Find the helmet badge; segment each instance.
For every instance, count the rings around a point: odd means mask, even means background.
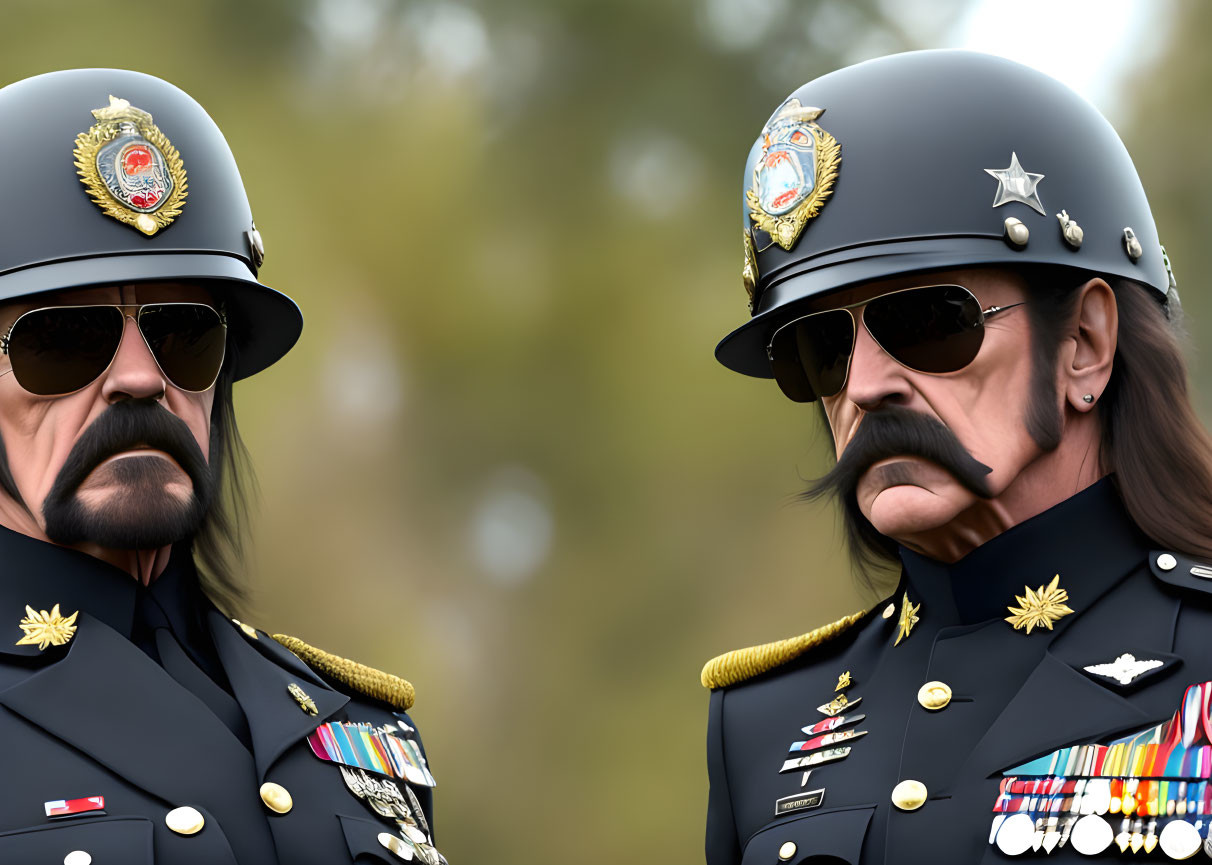
[[[747,226],[743,231],[744,256],[742,272],[742,280],[749,299],[749,307],[752,312],[756,299],[756,291],[759,273],[756,257],[756,251],[751,232]]]
[[[90,198],[105,214],[150,236],[169,225],[181,212],[187,193],[186,173],[178,151],[154,123],[150,114],[133,106],[127,101],[111,95],[109,105],[91,112],[97,121],[89,130],[78,135],[73,153],[78,174]]]
[[[999,185],[992,206],[997,207],[1010,202],[1017,202],[1030,206],[1042,215],[1047,215],[1037,191],[1038,184],[1046,175],[1026,172],[1019,163],[1016,153],[1012,152],[1010,165],[1004,169],[983,169],[997,180]]]
[[[841,146],[836,139],[815,122],[825,109],[802,106],[798,99],[792,97],[778,109],[762,130],[762,154],[755,167],[752,186],[745,192],[752,222],[769,234],[774,243],[789,251],[793,248],[807,223],[818,214],[831,193],[839,171]]]

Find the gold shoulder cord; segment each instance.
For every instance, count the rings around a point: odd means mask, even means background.
[[[835,622],[799,636],[752,647],[731,651],[714,658],[705,665],[701,674],[701,684],[710,689],[724,688],[761,674],[796,658],[813,648],[838,636],[850,628],[865,615],[867,611],[859,611]]]
[[[345,658],[328,653],[289,635],[274,634],[273,638],[292,652],[316,671],[362,694],[390,705],[402,711],[407,711],[414,705],[415,691],[411,683],[401,678]]]

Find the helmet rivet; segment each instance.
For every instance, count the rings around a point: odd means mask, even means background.
[[[1080,226],[1070,217],[1064,209],[1057,216],[1065,243],[1073,249],[1079,249],[1082,244],[1084,237],[1084,233]]]
[[[1026,247],[1029,239],[1029,228],[1018,219],[1013,217],[1007,217],[1004,222],[1004,238],[1009,245],[1017,249],[1022,249]]]
[[[1134,262],[1138,261],[1143,255],[1143,248],[1131,227],[1125,227],[1123,231],[1123,240],[1126,252],[1130,259]]]

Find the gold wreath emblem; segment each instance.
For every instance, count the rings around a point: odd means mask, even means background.
[[[1052,630],[1055,622],[1061,618],[1074,612],[1065,602],[1069,599],[1067,591],[1059,587],[1059,573],[1046,587],[1041,586],[1033,590],[1029,586],[1025,587],[1025,595],[1015,597],[1019,607],[1009,606],[1008,610],[1012,615],[1004,619],[1017,631],[1025,628],[1027,635],[1037,626]]]
[[[90,198],[105,214],[150,236],[169,225],[181,213],[187,194],[187,176],[179,152],[153,122],[150,114],[130,105],[129,101],[111,96],[109,105],[91,112],[98,122],[87,131],[78,135],[73,153],[78,174]],[[133,126],[138,133],[161,154],[173,183],[173,189],[153,211],[144,213],[131,209],[112,195],[99,173],[96,161],[98,150],[118,136],[124,124]]]
[[[835,138],[813,121],[824,110],[802,108],[796,99],[791,101],[776,118],[785,116],[801,120],[801,125],[814,137],[814,186],[808,197],[790,212],[777,216],[771,215],[763,209],[757,192],[761,161],[755,166],[752,185],[746,192],[746,199],[753,222],[769,234],[773,241],[788,252],[793,248],[808,221],[817,215],[832,192],[834,183],[838,175],[841,159],[841,146]]]
[[[756,257],[756,251],[751,232],[747,226],[743,231],[744,257],[742,273],[742,280],[748,296],[750,312],[753,309],[756,297],[756,291],[759,273]]]
[[[14,645],[37,645],[39,650],[44,650],[49,646],[59,646],[67,644],[72,638],[76,630],[77,611],[66,617],[61,614],[59,604],[55,604],[51,611],[36,611],[30,606],[26,605],[26,616],[20,620],[19,627],[25,634]]]

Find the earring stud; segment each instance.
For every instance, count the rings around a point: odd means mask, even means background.
[[[1082,398],[1085,403],[1089,404],[1094,402],[1094,395],[1087,393]]]

